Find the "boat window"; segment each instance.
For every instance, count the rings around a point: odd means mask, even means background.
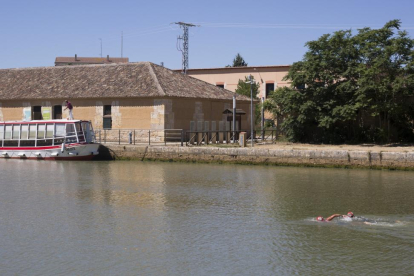
[[[46,138],[53,138],[53,134],[54,124],[47,124],[46,127]]]
[[[4,138],[5,140],[7,139],[11,139],[12,129],[12,125],[6,125],[5,128],[5,134]]]
[[[4,125],[0,125],[0,140],[3,140],[4,134]]]
[[[25,140],[28,139],[28,125],[26,124],[24,125],[22,125],[21,128],[21,140]]]
[[[77,133],[79,138],[79,142],[84,142],[85,140],[83,130],[80,122],[75,124],[76,126]]]
[[[60,145],[64,142],[64,138],[55,138],[54,141],[54,145]]]
[[[37,145],[38,147],[43,146],[51,146],[53,142],[53,139],[44,139],[40,140],[37,140]]]
[[[76,134],[75,131],[75,129],[74,124],[66,124],[66,134],[67,136],[71,136]]]
[[[20,140],[20,147],[33,147],[35,146],[35,142],[37,141],[34,140]]]
[[[38,124],[38,128],[37,139],[44,139],[45,133],[45,124]]]
[[[37,125],[35,124],[30,124],[29,127],[29,139],[36,139],[36,131]]]
[[[4,141],[4,147],[18,147],[18,142],[20,141],[16,140],[6,140],[8,141]]]
[[[19,140],[20,132],[20,125],[13,125],[13,135],[12,139],[15,140]]]
[[[66,132],[65,131],[65,124],[59,123],[55,125],[55,136],[58,137],[64,137]]]

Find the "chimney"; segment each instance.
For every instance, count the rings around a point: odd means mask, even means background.
[[[77,54],[75,54],[75,61],[77,61]]]
[[[164,62],[161,62],[161,66],[164,67]]]
[[[109,55],[107,55],[107,59],[108,63],[110,60],[109,59]]]

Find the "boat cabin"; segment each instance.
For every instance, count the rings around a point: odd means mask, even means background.
[[[91,143],[94,139],[93,129],[90,121],[72,120],[55,120],[51,121],[37,120],[32,121],[18,121],[0,122],[0,147],[38,147],[53,146],[71,143]]]

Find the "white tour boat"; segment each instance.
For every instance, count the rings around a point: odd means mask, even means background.
[[[49,160],[90,160],[93,156],[98,154],[98,150],[99,144],[95,143],[95,138],[92,126],[90,121],[74,120],[43,120],[21,121],[10,121],[0,122],[0,157],[7,158],[32,159]]]

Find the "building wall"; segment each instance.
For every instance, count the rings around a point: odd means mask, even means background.
[[[174,129],[182,129],[191,130],[191,123],[192,121],[194,130],[200,130],[199,123],[202,122],[202,130],[205,131],[206,127],[205,122],[208,122],[208,130],[212,130],[212,121],[216,122],[216,130],[219,130],[219,121],[226,122],[227,120],[227,115],[222,114],[225,109],[232,109],[232,101],[205,100],[195,99],[174,99],[172,106],[172,111],[174,114]],[[237,109],[243,109],[247,114],[242,116],[241,129],[249,129],[250,123],[250,104],[246,102],[236,102]]]
[[[207,69],[189,69],[187,72],[188,75],[193,77],[215,85],[224,85],[224,88],[233,92],[236,90],[238,82],[241,78],[243,80],[251,74],[257,83],[258,81],[260,85],[260,90],[259,97],[266,97],[265,93],[266,89],[266,83],[274,83],[275,88],[288,86],[291,84],[286,81],[283,81],[284,76],[288,73],[290,66],[270,66],[268,67],[248,67]]]
[[[73,115],[75,119],[91,120],[95,129],[99,129],[103,128],[103,119],[104,105],[111,105],[112,128],[121,128],[126,129],[130,128],[143,129],[164,129],[164,107],[163,103],[153,99],[125,99],[117,100],[104,98],[99,100],[83,99],[70,99],[73,106]],[[64,100],[51,100],[49,101],[34,100],[30,101],[6,101],[0,102],[0,119],[7,121],[24,119],[23,107],[43,106],[41,107],[49,106],[62,105],[62,115],[63,119],[68,118],[69,114],[68,110],[64,111]],[[53,118],[53,107],[52,114],[51,118]]]
[[[189,130],[193,121],[195,125],[199,122],[209,122],[209,130],[211,130],[211,122],[215,121],[217,125],[216,129],[219,130],[219,121],[226,121],[228,116],[222,114],[225,109],[232,109],[232,101],[204,99],[181,99],[177,98],[171,99],[166,98],[160,99],[145,98],[129,99],[108,99],[103,98],[98,100],[88,99],[69,99],[73,106],[73,115],[75,119],[90,120],[96,130],[103,128],[104,105],[111,105],[112,129],[150,129],[154,130],[171,129],[184,129]],[[51,118],[53,118],[53,106],[58,105],[62,105],[62,119],[68,118],[68,111],[64,111],[64,100],[32,100],[30,101],[4,101],[0,102],[0,120],[8,121],[24,119],[24,108],[36,106],[48,107],[52,107],[52,111]],[[248,129],[250,124],[250,104],[246,102],[237,102],[237,109],[243,109],[247,114],[242,116],[242,129]]]

